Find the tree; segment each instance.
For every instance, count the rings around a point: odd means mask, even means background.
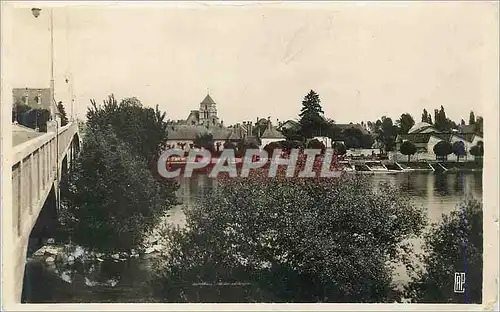
[[[463,126],[467,125],[466,124],[464,119],[461,119],[460,125]]]
[[[474,157],[479,159],[480,161],[484,155],[484,145],[483,141],[479,141],[476,146],[471,147],[470,152]]]
[[[193,141],[194,145],[197,147],[206,149],[210,151],[214,151],[214,144],[213,135],[210,133],[203,133],[201,134],[197,134]]]
[[[311,138],[319,134],[323,130],[326,135],[327,126],[325,121],[321,114],[324,113],[320,104],[319,95],[315,91],[311,90],[305,97],[302,103],[303,106],[299,115],[300,119],[299,123],[300,125],[302,134],[304,138]]]
[[[483,117],[479,116],[477,116],[475,124],[474,123],[475,129],[474,128],[476,134],[477,133],[481,135],[483,135]]]
[[[441,141],[434,145],[433,150],[436,156],[443,158],[446,160],[446,158],[449,154],[453,153],[453,149],[452,144],[446,141]]]
[[[157,104],[156,109],[143,107],[139,100],[135,98],[128,98],[123,100],[119,105],[113,94],[104,101],[102,106],[97,105],[95,100],[91,100],[91,106],[87,113],[88,126],[103,128],[110,125],[119,139],[129,144],[134,152],[142,156],[144,160],[150,162],[164,150],[166,146],[168,131],[167,132],[168,125],[165,119],[165,112],[160,112]]]
[[[464,143],[461,141],[457,141],[452,144],[452,148],[453,154],[455,154],[457,157],[457,161],[459,161],[461,156],[465,156],[467,154]]]
[[[414,126],[415,122],[413,118],[410,114],[406,113],[405,113],[401,115],[400,119],[398,119],[397,124],[400,130],[399,134],[407,134],[412,127]]]
[[[316,139],[312,139],[314,140],[310,140],[307,144],[307,148],[312,149],[318,149],[322,151],[320,152],[324,152],[326,148],[325,144],[322,142]]]
[[[37,129],[41,132],[47,132],[47,123],[50,119],[50,111],[46,109],[34,109],[29,106],[22,104],[17,103],[15,111],[17,112],[14,114],[15,119],[19,124],[33,129]]]
[[[68,120],[63,103],[61,102],[62,101],[58,102],[57,108],[59,112],[61,115],[61,126],[64,126],[68,124]]]
[[[129,98],[125,98],[120,102],[121,106],[126,106],[141,107],[143,106],[141,102],[138,98],[134,97],[127,97]]]
[[[157,296],[168,302],[191,302],[195,300],[192,290],[192,283],[214,283],[218,282],[249,283],[255,291],[243,298],[228,298],[213,295],[203,301],[218,302],[238,301],[249,302],[393,302],[398,296],[391,283],[391,267],[389,263],[403,261],[408,255],[401,250],[411,250],[407,240],[419,234],[425,223],[425,212],[414,205],[393,186],[385,184],[376,193],[366,177],[345,175],[337,179],[268,178],[257,173],[249,178],[221,179],[217,187],[204,200],[186,212],[188,225],[184,230],[173,230],[163,235],[169,242],[169,252],[164,254],[156,266],[154,283]]]
[[[449,131],[451,127],[450,128],[449,120],[447,119],[445,111],[443,106],[442,105],[438,111],[436,108],[435,112],[434,125],[438,131]]]
[[[281,142],[275,141],[267,144],[263,149],[268,153],[268,157],[272,157],[275,149],[283,149]]]
[[[401,145],[400,147],[400,151],[403,155],[407,155],[408,157],[408,162],[410,162],[410,156],[415,154],[417,152],[417,148],[416,147],[412,142],[408,141],[404,141]]]
[[[337,142],[335,142],[333,146],[333,148],[336,154],[339,155],[345,155],[347,151],[346,147],[343,143]]]
[[[177,203],[175,193],[176,185],[172,183],[159,183],[145,164],[143,158],[132,150],[130,145],[119,139],[111,126],[103,127],[87,126],[81,154],[75,161],[75,168],[69,179],[69,190],[62,196],[68,207],[66,212],[65,223],[69,225],[71,237],[74,242],[92,249],[105,252],[129,250],[133,248],[140,249],[145,234],[160,221],[162,215],[173,205]]]
[[[379,123],[380,121],[380,129],[378,133],[378,140],[384,145],[385,149],[385,151],[392,151],[394,147],[397,134],[399,130],[398,127],[394,125],[392,119],[388,117],[384,116],[379,120],[376,122]]]
[[[278,141],[279,146],[281,146],[281,148],[290,150],[291,149],[303,149],[305,146],[304,142],[299,140],[281,140],[283,141]]]
[[[469,125],[473,125],[477,122],[476,121],[475,115],[473,111],[470,112],[469,121]]]
[[[284,136],[285,136],[286,140],[294,141],[298,140],[299,141],[303,141],[305,140],[300,129],[290,128],[285,128],[281,131]]]
[[[481,202],[474,199],[468,199],[460,204],[460,208],[443,217],[439,224],[434,225],[425,236],[424,253],[421,260],[423,268],[415,270],[411,281],[406,288],[406,297],[411,298],[413,302],[422,303],[475,303],[480,304],[482,300],[483,256],[483,215]],[[467,300],[466,302],[464,294],[454,292],[453,272],[465,272]],[[465,259],[467,266],[463,267]],[[466,242],[466,251],[463,247]]]
[[[424,122],[428,122],[430,117],[430,116],[426,109],[423,109],[423,111],[421,121]]]

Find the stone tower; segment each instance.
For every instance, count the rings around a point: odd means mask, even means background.
[[[207,95],[204,99],[200,104],[199,115],[199,124],[201,125],[210,126],[214,126],[219,125],[219,120],[217,116],[217,113],[216,104],[209,94],[207,94]]]

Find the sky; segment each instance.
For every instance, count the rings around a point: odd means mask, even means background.
[[[75,99],[75,112],[84,117],[91,98],[100,102],[113,92],[118,99],[135,96],[146,106],[159,105],[169,119],[186,119],[190,110],[198,109],[208,90],[217,104],[219,117],[227,124],[271,116],[272,120],[297,118],[303,97],[312,89],[319,94],[326,117],[341,123],[375,120],[384,115],[394,118],[409,112],[418,122],[424,108],[431,112],[443,104],[449,118],[459,122],[462,118],[467,121],[471,109],[478,115],[486,114],[485,106],[490,98],[486,96],[486,72],[492,65],[491,48],[498,45],[498,33],[494,27],[497,22],[498,7],[495,3],[466,1],[450,2],[326,3],[215,3],[145,3],[67,5],[60,2],[53,8],[54,24],[55,99],[64,101],[68,113],[71,88]],[[48,87],[50,79],[50,54],[49,7],[40,2],[32,4],[24,2],[8,5],[10,40],[8,44],[9,76],[12,87]],[[36,20],[29,10],[34,5],[43,9]]]

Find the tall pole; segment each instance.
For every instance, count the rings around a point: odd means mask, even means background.
[[[51,116],[53,120],[56,120],[55,111],[56,102],[55,101],[55,96],[54,67],[54,43],[53,22],[53,8],[50,8],[50,36],[51,38],[50,49],[51,74],[50,86],[51,100],[52,103],[51,108]]]

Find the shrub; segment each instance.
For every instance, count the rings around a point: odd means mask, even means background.
[[[153,176],[149,168],[144,165],[143,158],[133,153],[129,145],[121,141],[110,127],[102,128],[89,127],[86,131],[81,154],[75,161],[75,168],[69,180],[70,189],[64,197],[68,207],[66,222],[69,226],[73,240],[77,243],[90,248],[103,251],[126,250],[137,247],[142,241],[142,234],[156,224],[159,219],[168,208],[176,202],[174,192],[176,185],[166,183],[159,183]]]
[[[441,222],[434,225],[425,236],[424,254],[422,258],[423,267],[416,270],[411,282],[407,287],[407,297],[418,303],[481,303],[482,299],[483,253],[483,220],[482,205],[479,201],[468,199],[462,203],[460,208],[443,217]],[[454,293],[454,272],[466,272],[466,290],[468,302],[465,302],[465,294]],[[464,260],[464,238],[466,242],[466,270]]]
[[[400,151],[403,155],[407,155],[408,157],[408,162],[410,162],[410,156],[415,154],[417,152],[417,148],[416,147],[413,143],[409,141],[406,141],[401,144]]]
[[[474,157],[481,158],[484,156],[484,145],[482,141],[480,141],[476,144],[478,145],[473,146],[470,150],[470,152]]]
[[[346,147],[343,143],[337,142],[335,142],[333,146],[334,149],[337,155],[345,155],[347,151],[346,148]]]
[[[258,294],[270,294],[263,300],[262,296],[239,298],[247,302],[266,300],[278,302],[391,302],[396,298],[391,279],[391,266],[387,263],[405,261],[408,255],[404,250],[409,250],[408,239],[418,234],[425,223],[425,214],[414,206],[397,190],[387,184],[377,193],[365,177],[345,175],[337,179],[268,178],[257,173],[250,178],[220,179],[217,187],[201,202],[187,212],[187,229],[170,231],[164,236],[170,238],[168,249],[157,266],[154,282],[157,296],[168,302],[195,302],[192,283],[247,282],[259,288]],[[227,302],[231,299],[214,296],[210,302]]]
[[[316,139],[311,139],[307,144],[307,148],[312,149],[318,149],[322,151],[323,153],[326,148],[323,142],[320,141]]]
[[[452,147],[453,155],[454,153],[457,157],[457,160],[459,160],[461,156],[465,156],[466,155],[466,151],[464,143],[461,141],[457,141],[453,143]]]
[[[445,158],[450,154],[453,152],[452,144],[446,141],[440,141],[433,147],[433,151],[438,157],[442,157]]]

